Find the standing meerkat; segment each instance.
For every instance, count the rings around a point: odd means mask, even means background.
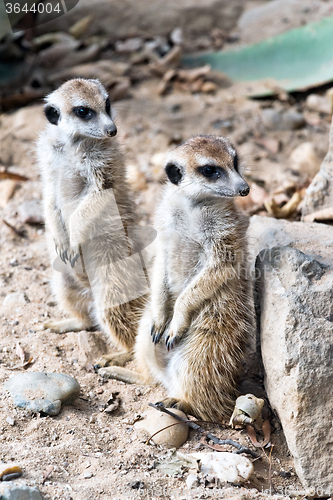
[[[221,137],[199,136],[190,139],[171,153],[165,168],[169,181],[157,210],[155,227],[157,231],[156,251],[151,277],[151,296],[140,323],[135,350],[138,374],[120,367],[108,367],[104,373],[108,376],[130,382],[159,382],[167,389],[169,397],[161,402],[168,407],[175,407],[204,420],[219,421],[231,413],[237,393],[237,384],[245,351],[253,325],[251,289],[248,279],[246,232],[248,221],[235,205],[234,196],[247,196],[250,188],[240,175],[237,153],[229,141]]]
[[[43,185],[45,219],[48,244],[52,262],[59,256],[62,261],[58,261],[52,282],[53,291],[61,308],[70,313],[71,318],[58,321],[50,321],[44,324],[44,328],[50,328],[56,332],[77,331],[99,326],[123,353],[113,358],[113,362],[125,363],[133,349],[140,312],[144,306],[144,295],[148,290],[140,260],[135,235],[136,219],[125,178],[125,167],[122,154],[115,138],[117,129],[111,116],[110,101],[106,90],[98,80],[74,79],[65,83],[47,97],[44,111],[49,124],[38,140],[37,152]]]

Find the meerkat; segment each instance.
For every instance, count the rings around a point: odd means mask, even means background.
[[[138,372],[134,373],[124,368],[114,367],[107,368],[106,376],[133,383],[158,382],[167,389],[169,396],[160,403],[167,407],[175,407],[204,420],[219,421],[231,413],[237,393],[237,385],[243,359],[253,326],[251,289],[247,272],[247,252],[246,233],[248,221],[236,206],[234,198],[249,194],[249,187],[240,174],[236,150],[226,138],[211,136],[196,136],[173,150],[168,159],[165,169],[169,181],[166,186],[156,213],[155,227],[157,231],[156,251],[151,277],[151,295],[140,322],[135,348],[135,356]]]
[[[44,327],[60,333],[68,331],[78,331],[99,326],[122,352],[118,357],[111,357],[112,361],[122,364],[130,358],[134,344],[139,316],[144,306],[144,297],[148,289],[140,271],[135,234],[136,218],[128,186],[125,180],[125,167],[122,154],[115,137],[117,129],[112,117],[109,97],[103,85],[97,80],[88,80],[79,78],[67,81],[47,97],[44,112],[49,123],[38,140],[37,153],[43,186],[45,221],[48,244],[52,263],[59,255],[61,267],[53,273],[52,288],[60,307],[72,316],[68,319],[45,322]]]

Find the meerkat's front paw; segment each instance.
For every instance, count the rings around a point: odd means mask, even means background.
[[[160,340],[165,332],[167,328],[167,323],[158,323],[154,321],[152,325],[151,330],[152,341],[156,346]]]
[[[187,331],[188,328],[182,323],[184,322],[178,322],[174,317],[172,321],[171,321],[167,336],[166,335],[165,342],[166,346],[168,350],[169,351],[175,347],[176,343],[178,343]]]
[[[178,409],[182,411],[186,414],[192,414],[193,416],[193,410],[190,404],[182,400],[170,397],[168,397],[154,404],[158,405],[156,406],[161,406],[165,408],[173,408]]]

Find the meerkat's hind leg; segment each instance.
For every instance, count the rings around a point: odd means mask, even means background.
[[[118,366],[111,366],[107,367],[98,369],[98,374],[104,378],[115,379],[126,383],[133,384],[145,385],[145,381],[140,375],[140,374],[134,371]]]
[[[87,322],[83,320],[76,318],[70,318],[56,321],[51,320],[44,323],[43,324],[41,329],[45,330],[48,329],[56,333],[76,332],[83,330],[89,330],[93,328],[91,322]]]
[[[110,354],[106,354],[102,356],[101,357],[98,361],[95,366],[95,368],[102,368],[110,365],[114,366],[118,366],[122,367],[127,363],[132,360],[133,356],[134,355],[130,352],[126,351],[122,351],[122,352]]]
[[[192,406],[188,403],[182,400],[170,397],[168,397],[156,403],[156,405],[160,405],[166,408],[173,408],[178,409],[182,411],[186,414],[188,414],[196,416],[196,413]]]

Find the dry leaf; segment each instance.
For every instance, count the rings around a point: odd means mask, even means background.
[[[43,477],[42,484],[44,484],[47,479],[51,476],[54,469],[54,466],[48,466],[45,470],[44,472],[43,470]]]
[[[11,179],[6,179],[0,182],[0,208],[4,208],[7,203],[12,196],[18,184],[17,182]]]
[[[333,220],[333,210],[332,206],[327,208],[323,209],[310,214],[306,215],[303,220],[306,222],[324,221]]]
[[[16,347],[16,354],[21,360],[23,366],[25,362],[26,355],[23,349],[20,344],[20,342],[17,342]]]
[[[77,39],[81,39],[87,32],[90,25],[93,19],[92,16],[88,15],[80,19],[70,27],[69,32],[73,37]]]
[[[25,229],[18,229],[14,226],[8,222],[4,219],[3,218],[3,223],[15,233],[15,235],[19,236],[20,237],[26,237],[26,233]]]
[[[173,451],[165,457],[159,460],[156,465],[156,469],[170,476],[182,473],[189,470],[194,471],[194,473],[199,472],[199,467],[198,460],[194,458],[190,455],[186,455],[182,453]]]
[[[270,199],[272,200],[264,203],[266,209],[269,214],[270,215],[278,219],[287,218],[295,213],[303,197],[301,192],[297,190],[290,199],[284,206],[280,207],[277,205],[275,198]]]
[[[34,362],[34,358],[31,356],[26,360],[27,355],[26,354],[20,344],[20,342],[17,342],[16,347],[16,355],[20,358],[21,362],[21,364],[14,365],[14,366],[8,369],[14,370],[20,368],[25,368],[33,362]]]

